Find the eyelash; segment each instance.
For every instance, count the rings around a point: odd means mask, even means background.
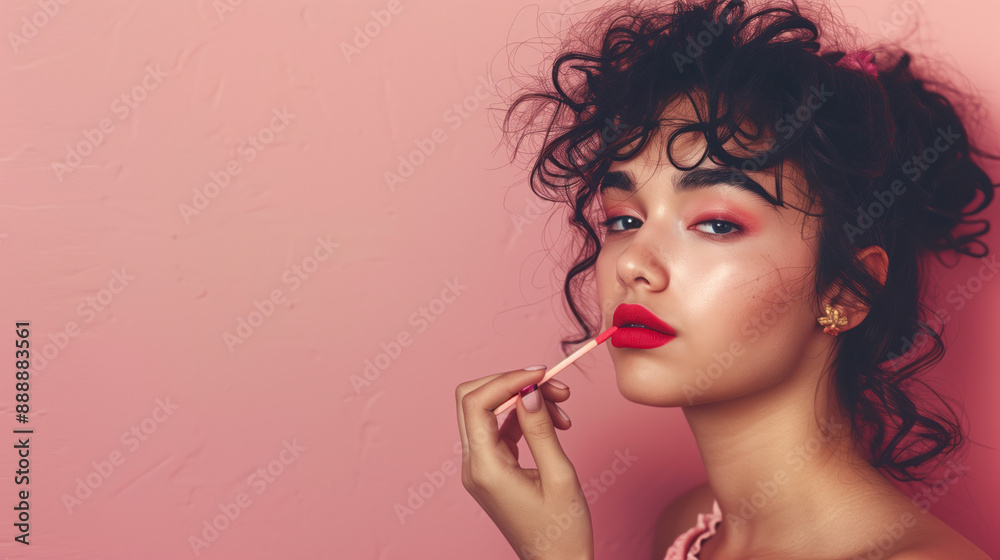
[[[695,225],[707,224],[717,224],[721,223],[731,225],[734,231],[720,234],[706,234],[712,237],[722,239],[739,237],[746,234],[744,227],[737,223],[719,218],[704,220]],[[628,218],[635,220],[639,220],[633,216],[625,215],[613,217],[601,222],[602,230],[607,233],[620,233],[625,230],[612,230],[611,228],[619,219]]]

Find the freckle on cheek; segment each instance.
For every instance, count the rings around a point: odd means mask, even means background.
[[[775,299],[774,292],[775,294],[774,286],[768,286],[768,289],[762,289],[756,290],[750,295],[744,308],[748,318],[759,317],[768,309],[773,307]]]

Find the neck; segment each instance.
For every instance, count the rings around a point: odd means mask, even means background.
[[[709,484],[724,515],[718,530],[716,546],[731,553],[747,553],[756,550],[780,550],[791,551],[845,544],[824,542],[832,526],[845,524],[845,509],[869,500],[873,493],[903,495],[876,469],[865,460],[851,442],[850,422],[836,401],[831,378],[820,373],[827,370],[826,352],[806,352],[820,358],[806,364],[780,384],[737,399],[683,408],[697,442],[706,468]]]

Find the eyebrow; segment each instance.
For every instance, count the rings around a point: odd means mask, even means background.
[[[700,189],[724,186],[731,186],[755,194],[773,206],[784,206],[764,188],[764,187],[737,168],[724,167],[726,168],[710,168],[694,169],[683,172],[680,179],[674,187],[675,192],[688,192]],[[635,180],[630,171],[608,171],[601,181],[599,189],[601,194],[605,194],[607,190],[614,189],[629,193],[635,192]]]

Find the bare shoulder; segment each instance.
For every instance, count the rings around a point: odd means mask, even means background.
[[[886,560],[946,560],[957,558],[972,560],[991,560],[988,555],[960,533],[933,515],[929,515],[924,511],[912,514],[916,521],[912,531],[907,531],[913,538],[901,538],[898,544],[887,551]]]
[[[957,547],[945,548],[939,545],[922,549],[914,549],[902,551],[887,557],[887,560],[952,560],[955,558],[959,558],[971,560],[990,560],[990,557],[980,549],[971,543],[967,546],[961,544]]]
[[[714,496],[707,482],[705,482],[690,489],[681,494],[662,510],[655,527],[653,552],[652,556],[653,560],[663,560],[667,550],[677,537],[695,525],[698,513],[708,513],[712,511]]]

